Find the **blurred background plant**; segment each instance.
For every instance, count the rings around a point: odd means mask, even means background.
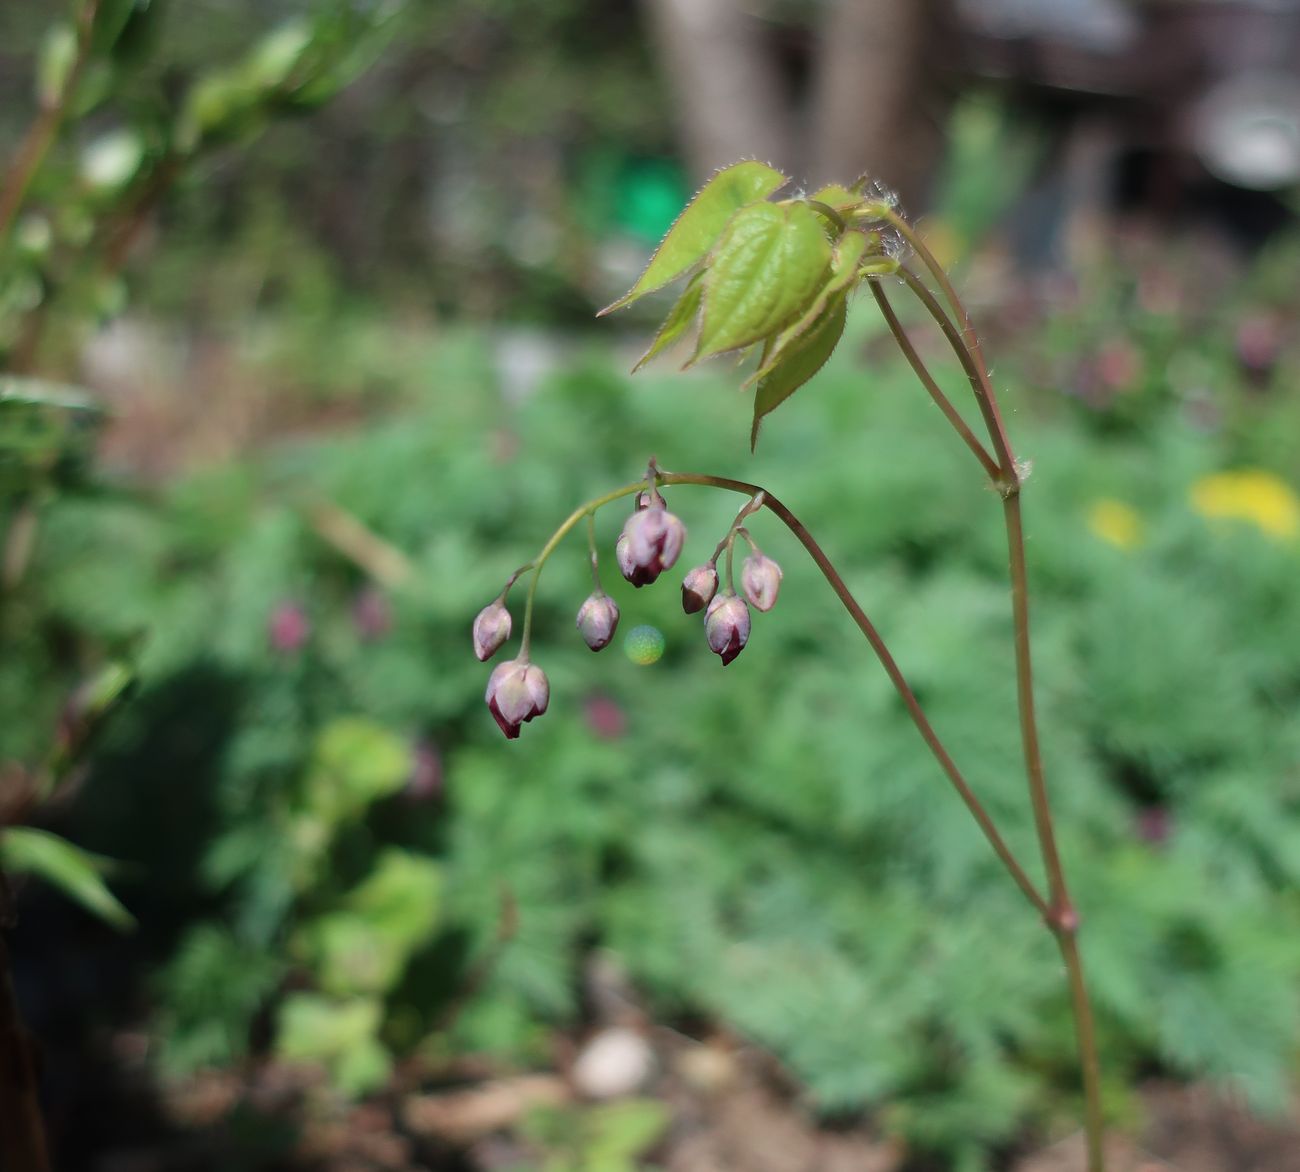
[[[576,1168],[770,1166],[753,1133],[794,1166],[817,1120],[839,1125],[815,1150],[883,1169],[1008,1167],[1075,1117],[1068,1016],[1043,942],[923,754],[885,681],[850,642],[833,599],[776,530],[756,535],[786,569],[782,598],[720,688],[698,628],[665,592],[612,591],[634,642],[594,660],[571,626],[589,577],[580,539],[547,573],[535,653],[552,679],[554,719],[530,725],[527,765],[484,716],[467,624],[533,542],[580,500],[660,459],[772,484],[836,553],[989,804],[1026,845],[1012,729],[984,664],[1005,652],[1009,627],[998,533],[950,482],[968,473],[868,315],[753,463],[742,449],[749,405],[708,374],[624,378],[642,340],[578,328],[633,275],[702,165],[671,112],[683,91],[653,12],[584,4],[191,4],[102,2],[90,39],[34,1],[0,10],[0,133],[10,193],[32,121],[54,123],[0,237],[0,514],[6,565],[0,608],[0,851],[6,871],[40,874],[108,920],[103,924],[39,882],[15,883],[18,926],[7,933],[19,1002],[45,1056],[43,1093],[59,1168],[108,1168],[115,1152],[144,1153],[154,1167]],[[1204,219],[1183,233],[1120,200],[1090,234],[1026,235],[1062,146],[1040,103],[953,66],[932,114],[946,157],[928,191],[928,239],[957,262],[1034,470],[1027,497],[1046,747],[1099,1003],[1112,1122],[1136,1135],[1156,1108],[1144,1079],[1204,1080],[1259,1112],[1288,1113],[1296,1074],[1300,809],[1297,427],[1296,237],[1284,218],[1261,252]],[[772,3],[751,24],[795,96],[813,91],[823,9]],[[647,1049],[622,1082],[589,1076],[591,1046],[617,1027]],[[672,502],[705,557],[731,506],[677,490]],[[747,1094],[788,1132],[742,1123]],[[738,437],[719,467],[715,435]]]

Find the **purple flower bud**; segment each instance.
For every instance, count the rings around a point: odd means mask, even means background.
[[[387,597],[380,589],[370,586],[358,593],[353,602],[352,611],[353,622],[361,638],[367,641],[377,640],[388,634],[393,624],[393,615],[392,606]]]
[[[617,540],[615,550],[617,564],[624,578],[638,588],[654,581],[657,575],[644,570],[633,561],[631,555],[631,545],[627,535],[623,532]]]
[[[584,640],[592,651],[599,651],[608,645],[614,636],[620,616],[618,608],[612,599],[600,591],[596,591],[585,600],[577,615],[576,624]]]
[[[268,624],[268,640],[274,651],[286,654],[294,653],[303,647],[311,635],[311,623],[302,607],[293,602],[285,602],[278,605],[270,616]]]
[[[549,700],[549,683],[542,669],[524,660],[511,660],[498,665],[490,676],[485,695],[485,699],[492,714],[508,740],[519,737],[520,725],[546,712]]]
[[[496,600],[481,610],[473,623],[473,640],[474,652],[478,660],[486,661],[503,645],[510,636],[512,628],[512,618],[501,600]]]
[[[750,604],[762,612],[770,611],[777,600],[783,574],[779,564],[774,560],[760,553],[755,553],[747,557],[742,567],[742,583],[743,591]]]
[[[744,599],[729,591],[714,597],[708,606],[705,623],[706,635],[710,648],[720,656],[724,667],[733,661],[747,643],[751,626],[749,609]]]
[[[638,587],[655,581],[661,572],[672,567],[680,554],[686,535],[685,527],[679,519],[660,504],[652,504],[647,508],[634,512],[625,524],[616,549],[620,569],[628,581]]]
[[[682,583],[682,603],[684,612],[688,614],[696,613],[704,609],[713,599],[717,592],[719,581],[716,566],[710,562],[690,570]]]

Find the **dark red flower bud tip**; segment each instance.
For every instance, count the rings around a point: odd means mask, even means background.
[[[736,658],[747,643],[751,627],[751,619],[748,607],[744,599],[729,591],[715,597],[709,604],[705,619],[706,637],[710,648],[721,658],[723,666],[727,666]]]
[[[719,582],[716,566],[710,563],[693,568],[686,576],[682,585],[682,606],[686,614],[697,613],[705,608],[715,597]]]
[[[485,696],[489,709],[507,739],[517,739],[521,725],[546,712],[549,701],[549,683],[542,669],[524,660],[511,660],[498,665],[490,676]]]
[[[679,556],[685,540],[686,530],[679,518],[665,510],[661,500],[635,512],[628,518],[616,546],[618,565],[625,578],[635,586],[646,585],[656,580],[660,573],[672,567]]]

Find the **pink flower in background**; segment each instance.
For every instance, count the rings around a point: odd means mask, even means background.
[[[272,610],[268,623],[268,641],[273,650],[282,654],[291,654],[300,650],[306,643],[310,637],[312,629],[311,624],[304,610],[298,603],[287,601],[279,604]]]

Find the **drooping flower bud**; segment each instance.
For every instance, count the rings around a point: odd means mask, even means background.
[[[690,570],[682,583],[682,603],[684,612],[688,614],[696,613],[704,609],[713,599],[717,592],[719,581],[716,566],[710,562]]]
[[[507,738],[516,739],[519,735],[520,725],[546,712],[549,700],[549,683],[542,669],[526,661],[512,660],[498,665],[490,676],[485,695],[489,709]]]
[[[710,649],[720,656],[724,667],[733,661],[747,643],[751,627],[751,619],[748,607],[744,599],[729,591],[714,597],[708,606],[705,623],[706,635]]]
[[[592,651],[599,651],[608,645],[613,639],[619,619],[619,609],[611,598],[600,591],[596,591],[585,600],[578,612],[576,624],[584,640]]]
[[[779,564],[774,560],[761,553],[756,552],[747,557],[742,567],[742,583],[743,591],[750,604],[763,613],[771,610],[777,600],[783,574]]]
[[[474,652],[478,660],[486,661],[509,639],[512,628],[512,618],[501,600],[496,600],[481,610],[473,623],[473,640]]]
[[[686,535],[685,527],[679,519],[660,504],[652,504],[635,512],[626,522],[616,548],[617,560],[625,578],[637,587],[654,582],[661,572],[672,567],[680,554]]]

